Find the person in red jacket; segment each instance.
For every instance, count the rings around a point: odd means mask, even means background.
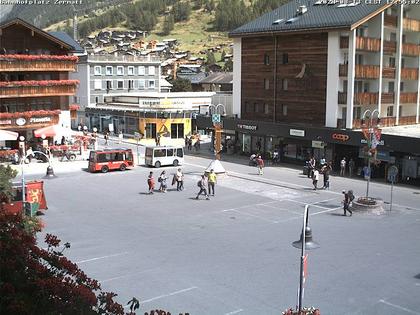
[[[257,164],[259,173],[259,175],[263,175],[264,162],[261,156],[258,156],[257,160]]]
[[[153,194],[153,193],[155,186],[155,181],[153,177],[153,172],[151,171],[148,176],[147,182],[148,184],[149,190],[149,194]]]

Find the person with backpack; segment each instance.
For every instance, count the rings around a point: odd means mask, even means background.
[[[155,186],[155,181],[153,177],[153,172],[151,171],[148,176],[147,181],[149,190],[149,194],[153,194],[153,193]]]
[[[197,186],[201,189],[200,190],[197,195],[195,199],[197,199],[198,200],[200,195],[203,194],[206,196],[206,200],[209,200],[209,196],[207,192],[208,183],[207,178],[205,175],[201,175],[201,179],[197,182]]]
[[[342,215],[347,216],[347,212],[351,213],[350,214],[350,216],[352,216],[352,212],[350,209],[351,202],[354,200],[354,195],[352,190],[349,190],[347,193],[344,189],[342,192],[344,195],[343,206],[344,214]]]
[[[163,170],[158,179],[159,183],[160,181],[160,186],[159,191],[164,193],[168,192],[166,191],[167,187],[167,181],[168,177],[166,176],[166,172],[164,171]]]
[[[184,175],[181,169],[182,168],[179,168],[176,173],[174,178],[177,185],[177,191],[181,191],[184,190]]]

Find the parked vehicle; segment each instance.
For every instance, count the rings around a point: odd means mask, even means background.
[[[131,149],[106,149],[102,150],[90,151],[88,171],[93,172],[101,171],[102,173],[106,173],[110,170],[115,170],[117,169],[123,171],[134,166],[133,158],[133,154]]]
[[[161,145],[156,147],[146,147],[145,154],[145,165],[149,166],[153,166],[157,168],[162,166],[169,165],[177,166],[184,163],[184,151],[183,147],[179,146],[180,147],[166,146],[162,147]]]

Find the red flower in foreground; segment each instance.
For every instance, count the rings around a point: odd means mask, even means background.
[[[14,54],[11,54],[7,55],[0,55],[0,61],[11,61],[15,60],[32,61],[42,60],[51,61],[78,61],[78,57],[77,56],[57,55],[24,55]]]

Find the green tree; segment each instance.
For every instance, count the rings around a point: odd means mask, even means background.
[[[174,21],[177,22],[184,21],[188,20],[191,12],[191,8],[188,2],[178,2],[174,4],[172,9],[172,13],[174,17]]]
[[[12,196],[12,185],[11,180],[16,177],[17,173],[17,171],[13,169],[9,166],[5,166],[0,164],[0,203],[3,202],[8,202]]]
[[[228,59],[225,63],[225,64],[223,68],[224,71],[227,72],[232,72],[233,70],[233,63],[232,59]]]
[[[221,0],[216,8],[214,24],[216,30],[223,31],[230,31],[250,21],[252,17],[252,12],[250,8],[246,6],[243,0]]]
[[[163,27],[163,35],[165,36],[170,34],[170,33],[174,28],[174,18],[172,14],[169,14],[169,15],[165,17],[165,19]]]
[[[188,79],[180,78],[176,78],[178,79],[168,81],[173,85],[172,90],[172,92],[188,92],[192,91],[192,87],[191,83]]]
[[[221,60],[219,61],[224,61],[225,55],[226,57],[226,53],[223,49],[221,56]]]
[[[209,50],[207,52],[206,59],[206,63],[207,65],[211,65],[216,63],[216,60],[213,52]]]

